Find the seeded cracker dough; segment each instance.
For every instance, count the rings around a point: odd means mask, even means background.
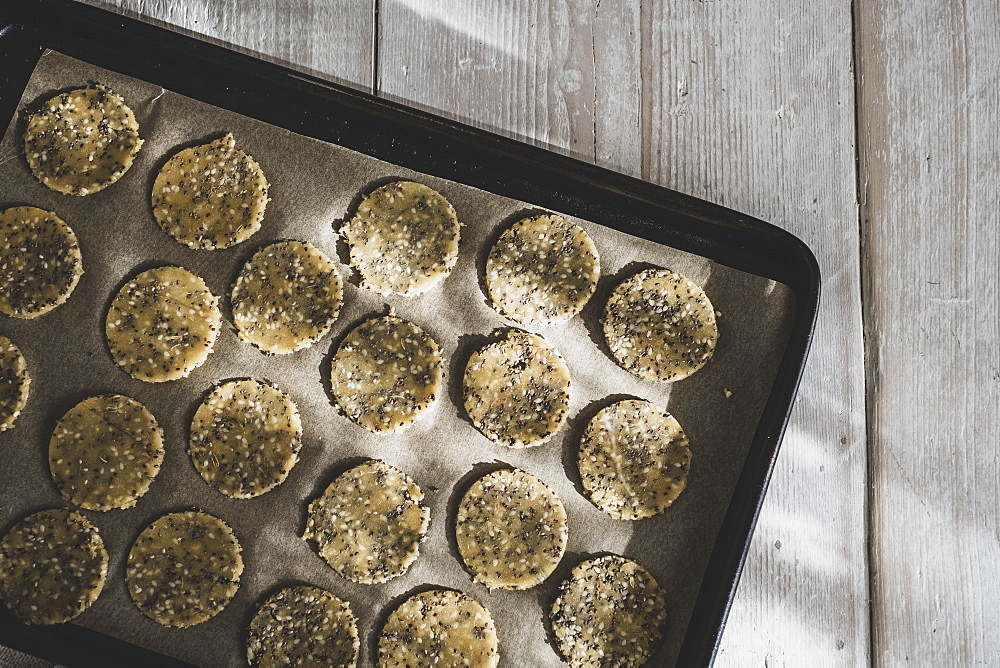
[[[50,99],[28,118],[24,138],[24,151],[30,170],[45,186],[64,194],[83,196],[100,191],[117,181],[130,167],[143,142],[139,136],[135,115],[120,96],[100,85],[62,93]]]
[[[20,414],[26,405],[29,393],[30,379],[25,359],[18,348],[8,339],[0,334],[0,432],[12,428]]]
[[[287,240],[272,244],[258,251],[242,270],[233,286],[231,299],[233,319],[240,337],[267,354],[288,354],[310,346],[328,333],[341,308],[343,291],[341,279],[333,262],[317,248],[306,242]]]
[[[499,659],[498,638],[492,617],[488,610],[472,597],[454,590],[436,589],[416,594],[402,602],[388,617],[380,635],[378,646],[378,668],[431,668],[435,666],[472,666],[478,668],[496,668]]]
[[[517,330],[509,330],[501,340],[486,346],[472,355],[467,363],[463,384],[464,406],[473,424],[486,436],[494,442],[514,448],[532,447],[544,444],[564,423],[568,412],[570,379],[568,367],[560,354],[540,336]]]
[[[132,600],[144,615],[166,627],[186,628],[203,622],[220,613],[236,593],[244,566],[239,542],[228,525],[212,515],[197,511],[186,511],[164,515],[146,527],[136,540],[129,552],[125,577]]]
[[[363,286],[386,296],[395,295],[412,296],[429,291],[448,275],[457,261],[460,232],[460,224],[453,206],[445,197],[428,187],[418,183],[402,181],[388,184],[377,189],[362,200],[354,217],[343,225],[341,232],[350,248],[351,263],[360,273]]]
[[[564,553],[568,537],[567,515],[560,498],[540,480],[520,470],[501,470],[489,474],[474,482],[459,504],[455,523],[456,539],[461,557],[476,581],[492,589],[525,590],[541,584],[556,568]]]
[[[170,158],[157,175],[152,191],[152,205],[154,216],[165,232],[181,243],[195,249],[223,249],[245,241],[260,229],[268,199],[269,184],[259,164],[251,157],[236,147],[234,135],[228,134],[221,138],[206,144],[183,149]]]
[[[520,220],[502,234],[490,251],[486,267],[486,285],[493,304],[498,311],[517,322],[526,325],[552,325],[567,321],[581,311],[595,291],[600,274],[600,262],[596,247],[587,232],[558,215],[540,215]]]
[[[40,316],[63,304],[71,295],[83,273],[82,257],[76,235],[71,228],[54,213],[36,207],[25,206],[8,208],[0,213],[0,312],[12,317],[28,319]]]
[[[138,498],[145,494],[159,471],[164,457],[163,433],[153,415],[139,402],[123,395],[107,394],[85,399],[72,408],[59,420],[49,441],[49,467],[55,486],[68,501],[89,510],[103,511],[135,507]]]
[[[0,542],[0,596],[10,612],[27,623],[42,625],[58,624],[72,620],[88,608],[98,598],[106,581],[109,557],[96,527],[80,513],[64,509],[49,509],[29,515],[13,526]]]
[[[295,586],[280,590],[261,605],[250,624],[247,648],[247,660],[250,665],[262,668],[279,668],[292,665],[341,667],[350,668],[355,667],[360,646],[356,619],[349,604],[327,591],[314,586]]]
[[[442,382],[442,360],[439,348],[435,341],[416,325],[391,315],[367,320],[358,326],[345,337],[333,359],[331,367],[331,391],[340,407],[348,417],[370,431],[378,433],[400,431],[413,423],[420,414],[430,407],[440,393]]]
[[[106,319],[106,334],[112,359],[136,379],[150,382],[162,382],[183,378],[206,361],[213,348],[221,323],[218,301],[201,278],[180,267],[167,266],[144,271],[125,284],[111,304]]]
[[[637,668],[644,665],[659,644],[666,616],[666,603],[663,591],[653,577],[637,563],[619,556],[611,555],[581,562],[560,586],[558,595],[550,610],[550,620],[557,647],[564,660],[575,668]]]
[[[701,288],[680,274],[664,269],[650,269],[639,273],[621,283],[609,298],[602,323],[607,344],[619,365],[641,378],[671,382],[685,378],[703,367],[713,354],[718,336],[713,306]]]
[[[685,488],[691,460],[688,440],[676,419],[651,403],[643,400],[625,400],[604,408],[588,424],[581,440],[578,457],[578,465],[584,489],[595,505],[617,519],[634,520],[652,516],[661,512],[671,505]]]
[[[209,486],[232,498],[252,498],[268,492],[283,482],[297,461],[301,445],[302,427],[298,409],[289,396],[274,386],[251,379],[231,381],[218,385],[204,400],[195,413],[190,430],[189,454],[196,469]]]
[[[343,473],[330,484],[323,495],[309,503],[304,539],[315,541],[320,555],[340,576],[364,584],[384,583],[405,573],[418,556],[420,543],[425,536],[429,523],[429,509],[422,504],[423,492],[408,476],[382,461],[369,460]]]

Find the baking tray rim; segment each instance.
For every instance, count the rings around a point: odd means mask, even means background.
[[[791,290],[795,301],[794,315],[784,353],[710,557],[676,665],[705,667],[713,663],[812,341],[820,296],[820,273],[814,253],[794,235],[753,217],[561,154],[334,83],[157,26],[69,0],[31,0],[0,9],[0,111],[3,127],[15,115],[22,90],[45,47],[313,138],[336,143],[398,165],[573,215],[710,259],[733,268],[781,282]],[[0,644],[70,665],[142,661],[151,665],[186,665],[174,659],[80,626],[38,627],[23,625],[0,605]],[[367,126],[381,132],[357,132]]]

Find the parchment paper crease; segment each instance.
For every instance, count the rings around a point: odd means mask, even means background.
[[[462,589],[483,603],[496,617],[504,666],[558,665],[544,620],[558,583],[583,557],[609,551],[637,560],[667,589],[670,624],[654,665],[671,665],[679,649],[714,541],[785,346],[794,304],[786,286],[600,226],[599,221],[579,221],[600,249],[603,275],[595,299],[567,325],[539,330],[566,357],[573,379],[570,421],[549,444],[536,449],[510,450],[493,444],[472,427],[461,408],[460,381],[468,355],[498,329],[512,325],[486,304],[480,284],[486,250],[506,225],[533,209],[532,205],[417,173],[190,99],[149,84],[48,51],[40,60],[0,146],[0,206],[33,205],[54,211],[73,227],[80,240],[86,272],[67,304],[34,321],[0,318],[0,332],[13,340],[26,356],[33,381],[29,402],[16,427],[0,435],[0,530],[32,511],[66,504],[50,481],[46,446],[56,419],[79,400],[93,394],[117,391],[149,406],[165,430],[167,454],[160,476],[133,510],[85,513],[98,525],[111,555],[109,581],[102,596],[76,623],[196,664],[224,666],[245,664],[245,629],[258,604],[281,585],[305,582],[326,588],[349,602],[360,620],[361,666],[373,665],[378,632],[391,604],[428,584]],[[125,279],[148,267],[176,263],[202,275],[215,294],[224,296],[243,263],[261,246],[283,237],[309,241],[337,260],[345,283],[345,305],[331,335],[304,352],[268,358],[237,338],[230,327],[223,331],[208,362],[185,380],[150,385],[130,378],[109,359],[102,322],[110,299]],[[418,560],[406,575],[380,587],[360,585],[339,578],[301,537],[305,505],[339,473],[364,458],[381,458],[411,475],[427,493],[432,525]],[[570,522],[569,548],[557,572],[542,586],[525,592],[490,592],[472,581],[458,560],[449,524],[457,501],[475,476],[507,463],[542,478],[565,502]],[[350,214],[358,195],[394,178],[422,181],[449,197],[464,224],[459,263],[442,286],[423,296],[387,300],[358,287],[333,226]],[[633,523],[613,520],[582,497],[575,462],[575,445],[588,419],[614,400],[634,395],[668,407],[689,434],[694,457],[688,488],[663,515]],[[291,394],[302,412],[305,438],[300,461],[282,486],[255,500],[232,500],[210,489],[196,473],[186,453],[188,425],[200,398],[218,381],[236,377],[267,378]],[[233,527],[245,550],[246,569],[238,593],[222,614],[186,631],[164,628],[143,616],[131,603],[122,576],[131,543],[146,524],[165,512],[193,507],[218,515]],[[371,435],[336,412],[326,391],[330,352],[351,326],[391,307],[435,337],[445,354],[447,394],[409,430],[397,435]],[[674,385],[639,380],[616,365],[605,349],[597,318],[609,291],[623,278],[651,264],[671,268],[702,284],[718,311],[721,336],[714,358],[702,371]],[[261,164],[272,185],[263,228],[247,242],[223,251],[196,251],[180,245],[161,231],[150,214],[150,186],[160,165],[178,149],[228,133]],[[65,196],[43,187],[30,173],[19,148],[25,113],[54,93],[91,82],[109,85],[135,109],[145,143],[132,169],[116,184],[88,198]]]

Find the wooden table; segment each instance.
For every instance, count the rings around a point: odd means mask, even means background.
[[[1000,7],[991,0],[867,0],[794,3],[770,0],[84,0],[94,4],[216,41],[293,67],[544,146],[751,214],[792,231],[812,247],[822,267],[824,287],[816,341],[719,653],[719,666],[1000,665],[1000,273]]]

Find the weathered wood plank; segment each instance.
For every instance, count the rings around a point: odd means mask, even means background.
[[[808,243],[820,261],[824,284],[818,328],[809,363],[724,636],[718,666],[862,665],[868,660],[868,626],[865,503],[866,450],[863,352],[859,300],[859,267],[850,2],[845,1],[793,6],[774,0],[739,3],[709,2],[649,3],[643,75],[646,129],[645,178],[750,214],[794,232]]]
[[[627,173],[638,174],[641,162],[639,9],[637,3],[620,0],[559,0],[525,3],[497,3],[480,0],[456,4],[447,0],[383,0],[380,5],[380,93],[479,126],[558,150]]]
[[[84,3],[111,10],[222,44],[295,69],[369,91],[372,85],[374,0],[333,0],[294,2],[282,0],[123,0],[79,0]]]
[[[881,0],[857,2],[863,174],[866,194],[864,240],[869,261],[865,294],[871,375],[872,501],[873,628],[877,665],[999,665],[1000,533],[1000,460],[1000,220],[996,197],[1000,164],[1000,82],[996,65],[1000,52],[1000,12],[996,3]]]

